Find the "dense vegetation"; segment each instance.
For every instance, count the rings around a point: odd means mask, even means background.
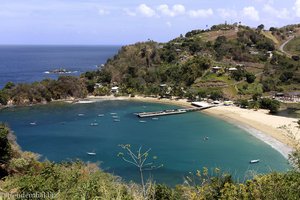
[[[141,185],[131,183],[125,183],[119,178],[104,172],[95,164],[88,164],[78,161],[70,162],[54,163],[47,161],[41,162],[37,160],[38,156],[32,153],[20,151],[9,129],[6,125],[0,124],[0,135],[1,147],[0,151],[1,177],[0,184],[1,192],[5,194],[15,195],[20,194],[47,194],[45,199],[117,199],[134,200],[143,199],[164,200],[219,199],[277,199],[300,199],[300,175],[299,171],[300,155],[299,151],[294,153],[291,158],[295,164],[295,168],[289,172],[281,173],[273,172],[263,175],[253,175],[253,179],[249,179],[242,183],[237,183],[232,179],[230,174],[221,173],[219,169],[215,169],[213,176],[209,175],[208,169],[197,170],[197,172],[188,174],[184,183],[173,188],[160,184],[156,184],[150,181],[146,184],[146,191],[144,195]],[[26,199],[34,199],[29,197]]]
[[[15,85],[14,83],[10,82],[6,84],[4,88],[0,92],[0,103],[3,105],[7,105],[10,101],[16,105],[23,105],[35,103],[48,102],[59,99],[63,99],[71,97],[78,98],[82,98],[86,96],[88,92],[86,87],[85,80],[81,79],[77,77],[67,76],[61,76],[56,80],[46,79],[40,82],[35,82],[31,84],[19,84]]]

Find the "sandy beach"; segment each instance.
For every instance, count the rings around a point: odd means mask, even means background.
[[[267,110],[254,110],[244,109],[234,106],[218,106],[202,111],[203,113],[219,118],[235,125],[240,128],[245,130],[250,134],[263,141],[275,149],[279,152],[286,158],[288,158],[288,156],[298,144],[297,141],[300,141],[300,130],[297,123],[298,119],[279,116],[270,115]],[[150,97],[134,96],[136,97],[123,97],[106,96],[100,97],[90,96],[80,103],[88,103],[88,101],[95,102],[95,101],[114,100],[124,100],[139,101],[157,103],[170,104],[185,107],[191,107],[191,103],[184,99],[175,100],[165,99],[161,99]]]
[[[288,156],[293,150],[297,146],[297,142],[300,138],[300,131],[297,123],[297,119],[279,116],[270,115],[267,110],[252,110],[244,109],[234,106],[217,106],[203,111],[204,113],[220,118],[229,122],[245,130],[249,133],[268,144],[281,153],[284,157],[288,158]]]

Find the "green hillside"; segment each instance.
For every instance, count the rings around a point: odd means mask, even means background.
[[[293,55],[297,55],[300,56],[300,37],[295,37],[295,38],[291,40],[288,44],[285,45],[284,50]]]
[[[103,69],[99,71],[86,73],[83,77],[88,78],[92,83],[100,82],[107,85],[114,84],[119,85],[123,94],[135,94],[158,95],[163,96],[166,91],[161,91],[160,84],[165,84],[169,86],[169,96],[176,96],[180,97],[189,96],[198,96],[199,92],[208,95],[216,92],[226,99],[239,98],[242,96],[248,97],[254,94],[258,93],[262,95],[267,95],[271,92],[294,91],[300,90],[299,84],[300,78],[299,62],[287,57],[277,50],[276,38],[269,31],[268,34],[260,29],[253,29],[244,26],[224,25],[217,25],[208,30],[194,30],[187,33],[166,43],[158,43],[151,41],[125,46],[120,50],[118,54],[108,61]]]

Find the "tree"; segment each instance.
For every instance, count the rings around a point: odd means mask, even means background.
[[[243,70],[239,69],[237,71],[233,71],[231,74],[231,77],[235,79],[237,81],[241,81],[243,79],[244,75],[245,74]]]
[[[0,90],[0,105],[7,105],[8,101],[8,96],[5,92]]]
[[[294,61],[299,61],[300,59],[300,57],[295,55],[293,55],[292,58]]]
[[[280,102],[276,100],[274,100],[267,98],[262,98],[260,102],[260,107],[263,109],[269,109],[270,111],[270,113],[277,113],[280,107]]]
[[[239,102],[239,104],[241,108],[245,108],[249,107],[249,103],[247,99],[241,99]]]
[[[223,98],[223,92],[220,90],[214,90],[210,92],[210,98],[213,100],[218,100]]]
[[[142,147],[139,148],[136,154],[131,150],[131,146],[130,144],[126,144],[124,145],[118,145],[126,152],[126,156],[123,152],[121,152],[117,155],[120,157],[126,162],[133,165],[138,168],[140,176],[143,192],[144,197],[146,197],[146,187],[145,185],[143,172],[146,171],[157,169],[161,167],[163,165],[155,166],[153,161],[149,162],[147,160],[149,156],[149,151],[150,153],[151,149],[149,149],[144,152],[142,151]],[[153,158],[154,160],[158,158],[155,155]]]
[[[93,93],[95,88],[94,89],[95,85],[94,81],[90,80],[89,79],[86,83],[86,87],[88,92],[91,93]]]
[[[293,78],[294,73],[290,71],[286,71],[282,73],[279,78],[281,81],[281,82],[285,82]]]
[[[16,85],[12,82],[8,82],[4,87],[4,89],[11,89]]]
[[[261,98],[262,94],[260,93],[256,93],[252,95],[252,99],[255,101],[257,101]]]
[[[8,139],[8,136],[10,132],[8,128],[5,124],[1,123],[0,126],[0,178],[1,178],[6,175],[7,175],[7,171],[6,166],[7,168],[8,163],[12,156],[12,148],[10,143]]]
[[[254,74],[248,72],[247,74],[246,72],[245,78],[246,76],[246,81],[251,84],[252,83],[255,81],[256,77]]]
[[[262,24],[260,24],[257,28],[258,31],[260,31],[264,29],[264,25]]]

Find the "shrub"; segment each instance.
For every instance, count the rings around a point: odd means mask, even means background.
[[[7,105],[8,101],[8,96],[5,92],[0,90],[0,105]]]
[[[276,100],[274,100],[267,98],[262,98],[260,102],[260,108],[265,109],[269,109],[270,111],[270,113],[277,113],[280,107],[280,102]]]
[[[246,72],[245,78],[246,76],[246,81],[251,84],[252,83],[255,81],[256,77],[254,74],[248,72],[247,74]]]

